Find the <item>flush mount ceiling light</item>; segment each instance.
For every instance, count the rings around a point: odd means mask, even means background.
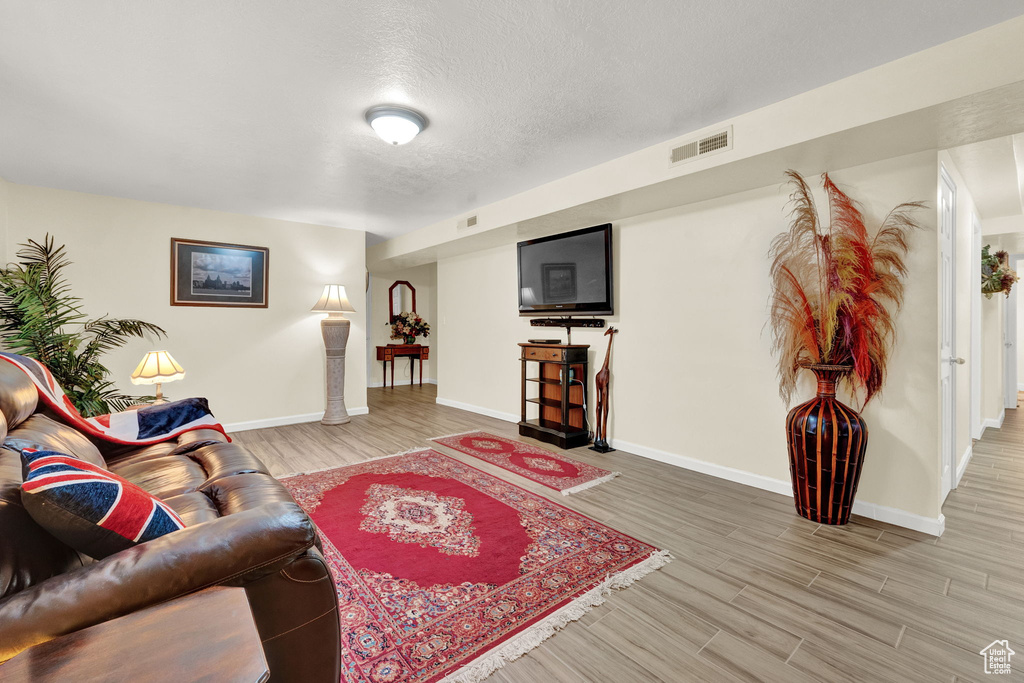
[[[366,120],[380,138],[389,143],[395,145],[405,144],[410,141],[426,127],[427,122],[424,116],[413,110],[404,107],[388,105],[374,107],[368,110],[365,115]]]

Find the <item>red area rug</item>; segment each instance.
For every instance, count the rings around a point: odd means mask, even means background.
[[[671,561],[667,553],[434,450],[427,449],[316,473],[302,474],[281,480],[316,523],[337,585],[342,629],[342,680],[346,683],[474,683],[535,647],[562,626],[584,615],[613,589],[622,588]]]
[[[567,495],[598,485],[619,476],[620,472],[612,472],[563,455],[559,455],[539,447],[480,431],[434,438],[429,440],[485,461]]]

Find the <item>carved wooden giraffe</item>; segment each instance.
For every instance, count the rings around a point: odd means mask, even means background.
[[[607,441],[607,424],[609,408],[609,394],[610,374],[609,367],[613,338],[617,330],[611,326],[605,333],[609,338],[607,353],[602,367],[595,377],[595,382],[597,393],[597,404],[595,425],[596,433],[593,449],[602,452],[612,451]]]

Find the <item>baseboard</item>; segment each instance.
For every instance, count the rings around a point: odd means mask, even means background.
[[[1005,409],[1002,409],[998,418],[987,418],[983,421],[982,430],[984,434],[984,430],[989,427],[1000,429],[1002,426],[1005,419]]]
[[[639,456],[757,488],[792,497],[792,485],[790,481],[777,479],[644,446],[616,439],[612,445],[616,448]],[[939,537],[944,531],[944,516],[940,514],[937,518],[930,518],[901,510],[859,500],[854,503],[853,513],[873,519]]]
[[[438,397],[436,403],[442,405],[459,409],[479,414],[509,422],[517,423],[520,419],[519,414],[508,413],[451,400]]]
[[[319,421],[323,416],[323,411],[314,413],[304,414],[225,424],[224,428],[228,433],[275,427]],[[348,408],[347,411],[350,416],[363,415],[370,413],[368,407],[358,407],[356,408]]]
[[[367,388],[380,388],[390,386],[390,382],[386,385],[382,382],[377,383],[371,383],[367,384]],[[437,379],[424,379],[422,384],[430,384],[437,385]],[[395,387],[402,386],[409,386],[408,382],[396,382]]]
[[[959,485],[969,462],[973,455],[973,444],[969,445],[960,461],[960,463],[957,468],[954,488]]]
[[[1018,386],[1018,392],[1024,391],[1024,383],[1019,383]]]

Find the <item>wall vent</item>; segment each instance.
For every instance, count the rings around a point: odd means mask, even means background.
[[[721,131],[695,139],[671,148],[669,156],[669,165],[674,166],[689,162],[696,159],[732,149],[733,145],[733,127],[729,126]]]
[[[465,218],[458,220],[457,225],[457,230],[462,230],[476,227],[478,222],[478,215],[472,215]]]

